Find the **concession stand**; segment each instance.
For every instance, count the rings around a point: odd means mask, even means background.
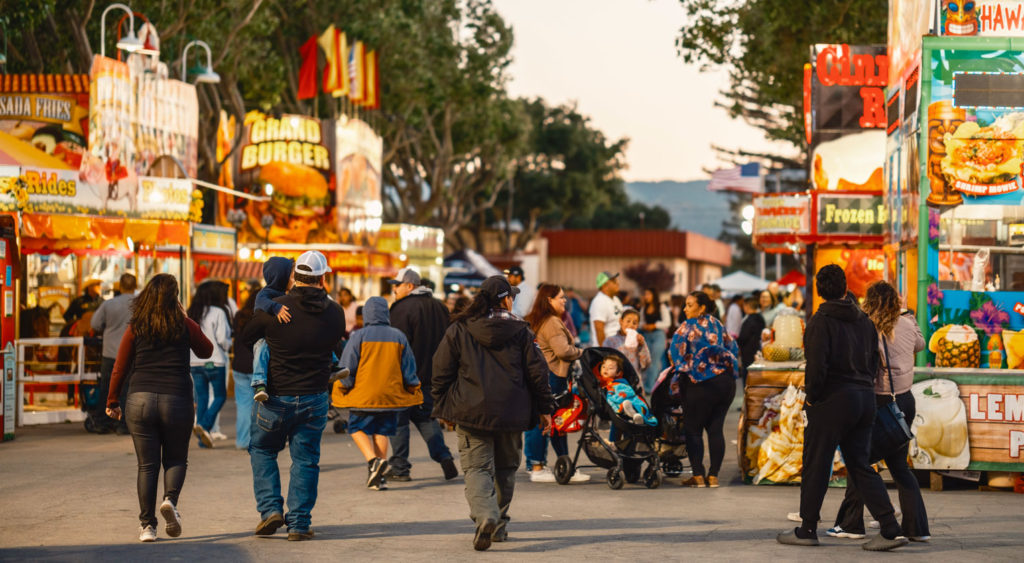
[[[862,299],[869,284],[884,277],[885,261],[883,251],[889,214],[883,191],[883,162],[885,142],[884,88],[888,77],[888,60],[883,46],[814,45],[804,72],[804,105],[805,131],[809,147],[809,190],[802,192],[755,195],[752,239],[755,247],[766,252],[805,253],[806,285],[810,294],[804,313],[809,317],[821,302],[814,287],[813,273],[825,264],[839,264],[846,272],[850,291]],[[772,341],[765,343],[758,360],[749,367],[738,439],[740,467],[746,481],[758,484],[797,482],[800,476],[804,419],[802,324],[794,314],[784,318],[781,313],[775,320]],[[844,481],[845,469],[837,457],[833,477],[836,482]]]
[[[70,304],[90,287],[99,287],[99,296],[110,296],[120,275],[130,271],[143,280],[162,268],[159,247],[189,248],[191,218],[197,209],[195,191],[190,180],[164,176],[166,160],[174,160],[183,175],[194,175],[198,124],[198,103],[193,85],[167,79],[166,66],[133,54],[124,62],[95,56],[90,75],[5,75],[0,85],[0,212],[11,218],[16,243],[6,251],[18,255],[17,275],[6,271],[5,284],[13,283],[12,308],[19,336],[15,343],[14,376],[18,425],[84,419],[82,400],[96,400],[82,384],[95,379],[99,361],[98,346],[88,322],[97,300],[81,314],[65,319]]]
[[[1005,0],[951,6],[944,1],[937,4],[940,28],[926,37],[929,19],[913,2],[892,0],[890,11],[903,14],[900,24],[890,31],[890,49],[895,52],[891,68],[890,117],[886,178],[891,201],[918,220],[901,232],[895,229],[888,246],[894,250],[895,278],[907,288],[908,304],[915,312],[928,346],[918,357],[913,391],[918,408],[911,451],[913,465],[1004,488],[1024,469],[1024,195],[1021,182],[1024,147],[1024,22],[1020,17],[1024,2]]]
[[[337,120],[321,119],[300,115],[270,116],[251,110],[244,118],[241,139],[235,139],[233,119],[223,115],[217,143],[230,157],[222,168],[220,184],[243,193],[270,197],[263,202],[227,193],[218,194],[217,225],[236,225],[239,248],[238,254],[243,270],[260,278],[259,265],[269,256],[297,257],[306,250],[318,250],[324,253],[333,272],[328,281],[332,290],[345,285],[359,298],[379,294],[381,280],[394,275],[405,263],[399,250],[380,250],[376,245],[382,225],[381,183],[382,139],[371,126],[359,119],[343,115]]]

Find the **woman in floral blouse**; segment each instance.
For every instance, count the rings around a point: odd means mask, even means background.
[[[725,454],[724,421],[736,392],[735,378],[738,374],[738,347],[723,325],[713,314],[716,309],[714,302],[703,292],[695,291],[686,296],[684,311],[687,318],[673,336],[670,349],[673,368],[669,394],[684,401],[684,423],[688,456],[693,468],[693,477],[682,482],[683,487],[719,487],[718,476]],[[710,463],[705,479],[703,435],[707,432]]]

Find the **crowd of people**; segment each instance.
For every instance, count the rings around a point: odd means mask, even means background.
[[[126,421],[137,455],[141,542],[156,540],[157,510],[165,518],[168,537],[182,533],[177,501],[184,479],[191,434],[202,448],[211,448],[218,414],[225,402],[227,367],[230,363],[235,386],[236,447],[249,452],[259,521],[254,535],[270,536],[284,525],[291,541],[312,539],[311,515],[317,498],[321,436],[331,408],[348,409],[348,432],[367,462],[366,487],[385,491],[389,482],[411,480],[410,426],[414,424],[447,481],[460,474],[455,457],[445,444],[443,427],[454,427],[477,551],[506,539],[516,472],[523,460],[532,482],[555,482],[547,461],[549,445],[557,457],[568,455],[568,436],[551,428],[557,399],[572,387],[573,365],[590,345],[613,350],[594,372],[614,412],[635,424],[658,425],[648,403],[657,387],[682,408],[686,450],[693,470],[682,486],[717,488],[725,451],[724,422],[746,368],[752,363],[772,317],[802,312],[802,294],[773,287],[723,303],[720,289],[712,285],[663,303],[655,287],[633,296],[620,292],[618,272],[596,273],[596,294],[588,303],[570,288],[528,282],[518,266],[485,280],[476,292],[440,301],[414,268],[404,268],[390,281],[392,300],[372,296],[360,307],[351,291],[342,287],[333,300],[324,286],[330,270],[322,253],[310,250],[294,261],[273,257],[263,265],[265,287],[251,291],[236,311],[222,282],[200,283],[187,310],[178,302],[178,282],[170,275],[155,275],[135,297],[135,278],[120,280],[126,297],[102,304],[92,321],[103,334],[105,421],[94,419],[93,425]],[[902,530],[878,478],[866,462],[874,400],[869,400],[879,368],[878,337],[889,344],[897,386],[877,399],[893,396],[905,412],[914,413],[906,363],[920,344],[911,333],[917,325],[890,319],[893,297],[878,283],[869,292],[866,315],[846,296],[845,279],[826,266],[819,274],[818,289],[827,302],[809,322],[807,361],[808,420],[799,528],[778,538],[783,543],[812,546],[833,451],[839,446],[850,470],[851,485],[830,535],[863,538],[862,506],[866,505],[883,527],[869,549],[892,549],[907,537],[927,540],[927,516],[902,452],[886,452],[905,511]],[[283,497],[277,455],[288,446],[292,459],[287,497]],[[165,494],[157,508],[157,479],[163,465]],[[585,482],[591,476],[576,469],[568,481]],[[633,384],[623,373],[627,366],[638,376]]]

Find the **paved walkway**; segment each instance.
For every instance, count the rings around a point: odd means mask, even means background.
[[[683,489],[675,479],[655,490],[629,485],[618,491],[608,489],[600,469],[588,469],[592,482],[567,486],[533,483],[521,471],[511,513],[510,540],[481,555],[471,549],[472,532],[460,478],[445,483],[440,466],[430,461],[418,435],[413,437],[413,482],[391,484],[391,490],[376,493],[365,488],[365,463],[347,435],[324,434],[319,499],[312,518],[317,538],[308,542],[287,542],[282,532],[271,538],[255,538],[251,533],[257,522],[248,456],[227,440],[211,451],[192,447],[188,477],[180,501],[184,533],[179,539],[167,539],[160,525],[156,544],[140,544],[137,540],[136,462],[129,436],[85,434],[80,424],[19,428],[16,441],[0,444],[0,560],[110,561],[115,560],[327,561],[346,560],[432,561],[480,559],[561,561],[662,559],[677,560],[859,560],[871,558],[941,561],[1024,561],[1024,495],[966,490],[924,493],[934,537],[930,544],[915,544],[881,556],[860,550],[860,541],[824,538],[820,548],[795,548],[776,544],[775,534],[790,525],[784,515],[797,509],[798,491],[795,487],[754,487],[740,484],[734,446],[729,449],[720,489]],[[841,499],[841,491],[832,490],[822,513],[831,518]],[[227,434],[233,434],[233,401],[227,402],[222,424]],[[289,461],[286,451],[281,459],[285,480]],[[454,451],[455,435],[445,435]],[[734,412],[728,428],[736,428]]]

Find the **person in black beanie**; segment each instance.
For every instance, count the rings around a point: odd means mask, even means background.
[[[868,461],[872,427],[875,415],[874,378],[880,365],[878,335],[873,323],[846,295],[847,289],[845,272],[833,263],[820,269],[815,278],[819,294],[826,300],[808,322],[804,338],[806,362],[805,379],[807,426],[805,430],[800,501],[801,526],[779,534],[776,541],[789,545],[814,546],[819,544],[816,530],[830,475],[830,469],[836,447],[840,448],[851,481],[862,496],[871,514],[880,524],[880,534],[861,546],[868,551],[887,551],[907,544],[909,540],[903,536],[881,477],[871,469]]]

